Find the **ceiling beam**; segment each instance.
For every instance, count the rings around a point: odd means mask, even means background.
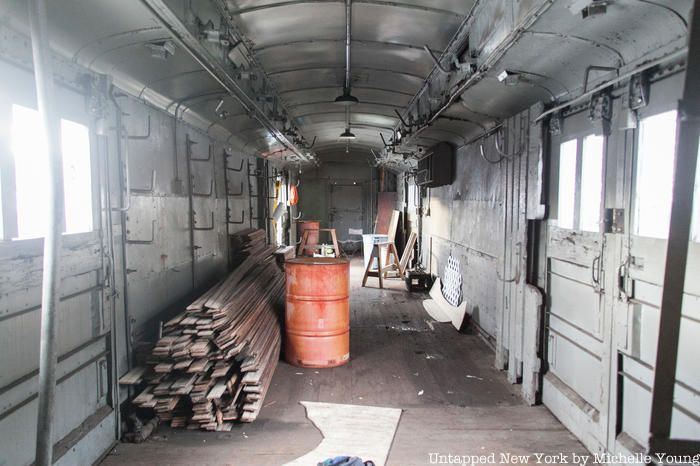
[[[354,85],[352,90],[360,90],[377,91],[401,95],[408,97],[411,97],[415,94],[395,90],[378,87],[374,87],[368,86],[367,87]],[[278,93],[280,96],[291,93],[298,92],[310,91],[328,89],[333,89],[335,90],[342,89],[342,86],[334,85],[336,86],[320,86],[301,88],[289,89]]]
[[[419,5],[380,0],[354,0],[354,3],[367,4],[372,5],[387,6],[444,15],[456,17],[462,17],[463,15],[455,11]],[[249,13],[283,7],[303,4],[326,3],[339,3],[344,4],[344,0],[288,0],[275,3],[228,10],[229,14],[234,15],[243,15]]]
[[[301,104],[288,105],[287,108],[291,109],[295,109],[301,107],[313,105],[324,105],[329,104],[336,105],[333,100],[326,100],[322,101],[316,101],[300,103]],[[372,102],[363,100],[357,105],[368,105],[373,106],[388,107],[394,109],[398,108],[396,104],[383,102]]]
[[[346,42],[344,38],[339,38],[335,39],[331,38],[316,38],[314,39],[304,39],[270,44],[257,48],[252,49],[257,53],[258,53],[275,48],[294,47],[300,45],[307,44],[320,43],[325,44],[342,43]],[[420,51],[424,53],[424,46],[411,44],[383,41],[352,39],[352,45],[357,45],[380,48],[381,47],[390,47],[412,49]],[[433,52],[440,53],[441,51],[431,49]]]
[[[317,66],[293,68],[274,71],[268,73],[268,76],[273,76],[295,72],[306,71],[315,71],[344,69],[344,65],[338,66],[323,65],[325,66]],[[389,73],[408,77],[423,82],[424,78],[423,76],[396,70],[372,67],[354,66],[353,70],[363,70],[371,72]]]

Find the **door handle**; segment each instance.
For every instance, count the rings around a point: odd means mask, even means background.
[[[597,290],[601,290],[600,281],[600,267],[601,255],[597,255],[593,260],[591,266],[591,279],[594,286]]]

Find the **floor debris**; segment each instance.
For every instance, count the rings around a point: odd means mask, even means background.
[[[357,456],[367,460],[372,460],[376,466],[384,466],[387,459],[400,417],[402,410],[393,408],[374,407],[368,406],[310,402],[300,402],[305,406],[308,419],[322,432],[323,438],[316,448],[284,466],[306,466],[317,464],[325,459],[344,455]]]

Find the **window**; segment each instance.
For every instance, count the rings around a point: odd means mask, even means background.
[[[580,229],[585,231],[600,232],[600,216],[603,186],[603,162],[604,140],[603,136],[599,135],[590,135],[583,138],[582,153],[580,217]]]
[[[558,218],[557,225],[562,228],[574,229],[574,225],[576,173],[577,140],[573,139],[562,143],[560,147],[559,170],[558,199]]]
[[[600,226],[603,188],[604,137],[600,135],[589,135],[582,138],[574,139],[562,143],[560,147],[558,197],[558,216],[557,225],[562,228],[583,230],[593,232],[601,232]]]
[[[40,131],[41,121],[38,111],[18,105],[13,105],[12,112],[11,139],[11,151],[14,159],[17,215],[17,239],[35,238],[44,236],[47,226],[47,199],[49,194],[48,177],[48,159],[46,143]],[[89,134],[86,126],[67,120],[61,119],[61,149],[63,157],[65,213],[65,233],[77,233],[93,230],[92,207],[92,188],[90,158]]]
[[[675,147],[676,121],[676,111],[670,111],[642,119],[639,125],[639,132],[634,206],[635,210],[634,234],[641,236],[665,239],[668,235],[673,184],[673,174]]]
[[[65,233],[76,233],[92,231],[93,227],[92,208],[92,192],[89,132],[86,126],[67,120],[61,120],[61,127],[63,164],[65,211]]]

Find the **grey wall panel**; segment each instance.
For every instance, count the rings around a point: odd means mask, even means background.
[[[109,386],[107,371],[107,347],[105,338],[99,338],[69,356],[59,359],[57,370],[56,408],[54,429],[54,438],[58,440],[64,437],[100,408],[106,405]],[[11,387],[3,389],[0,393],[0,464],[14,465],[28,464],[33,460],[35,441],[38,376],[36,372],[29,377]]]

